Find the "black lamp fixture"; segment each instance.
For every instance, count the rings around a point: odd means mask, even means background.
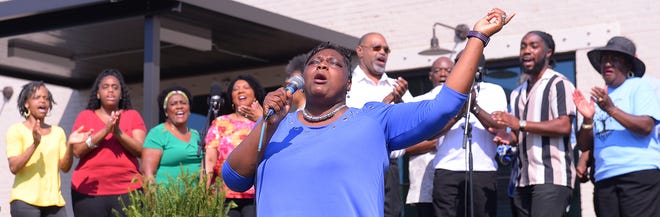
[[[5,101],[9,100],[13,94],[13,88],[10,86],[5,86],[2,91],[3,97]]]
[[[447,49],[440,48],[438,40],[435,33],[435,27],[440,26],[455,30],[455,42],[459,42],[463,41],[467,39],[467,34],[470,28],[465,24],[460,24],[455,27],[452,27],[448,25],[437,22],[433,26],[433,36],[431,40],[431,47],[418,53],[418,54],[423,55],[441,55],[451,53],[455,53],[455,51]]]

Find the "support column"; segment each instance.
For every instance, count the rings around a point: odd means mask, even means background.
[[[158,16],[152,15],[145,16],[144,33],[144,42],[143,85],[143,109],[142,113],[146,128],[149,129],[158,124],[158,116],[159,112],[156,100],[160,90],[160,21]]]

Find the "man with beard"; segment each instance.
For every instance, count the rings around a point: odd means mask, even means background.
[[[381,101],[385,103],[399,103],[412,100],[412,96],[407,89],[407,81],[400,77],[396,79],[390,78],[385,74],[385,68],[388,56],[391,51],[384,37],[379,33],[372,32],[366,34],[361,37],[355,50],[359,59],[359,65],[353,70],[351,81],[352,85],[346,96],[346,105],[350,107],[362,108],[366,102],[377,101]],[[390,163],[385,175],[385,197],[384,216],[400,216],[403,205],[399,183],[399,175],[397,159],[405,154],[405,150],[391,150],[390,155]]]
[[[576,110],[572,97],[575,87],[565,76],[551,69],[551,58],[555,50],[555,44],[550,34],[539,31],[531,31],[524,36],[520,45],[520,55],[521,69],[524,74],[528,75],[528,79],[512,92],[510,98],[512,114],[501,112],[493,112],[493,118],[497,123],[511,128],[518,137],[519,160],[518,165],[519,173],[516,179],[516,186],[514,194],[514,205],[518,216],[547,216],[558,217],[563,216],[569,203],[575,177],[575,171],[573,163],[573,148],[570,143],[570,136],[572,132],[571,123],[575,116]]]

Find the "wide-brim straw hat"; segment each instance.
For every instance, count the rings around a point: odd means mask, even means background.
[[[603,51],[611,51],[621,53],[627,56],[631,60],[632,64],[631,70],[636,77],[642,77],[645,72],[645,64],[641,60],[636,57],[636,49],[635,45],[632,41],[627,38],[618,36],[612,38],[607,42],[606,46],[592,50],[587,53],[588,58],[593,67],[600,73],[600,65],[601,55]]]

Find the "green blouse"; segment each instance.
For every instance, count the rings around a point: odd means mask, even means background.
[[[164,124],[162,123],[149,130],[142,148],[148,148],[161,150],[163,151],[157,171],[155,176],[157,183],[166,184],[169,182],[169,176],[176,180],[176,179],[181,173],[181,167],[190,174],[198,174],[201,167],[202,156],[198,154],[198,143],[200,140],[200,135],[196,130],[190,129],[191,134],[191,138],[189,142],[182,141],[174,136],[171,132],[166,129]]]

